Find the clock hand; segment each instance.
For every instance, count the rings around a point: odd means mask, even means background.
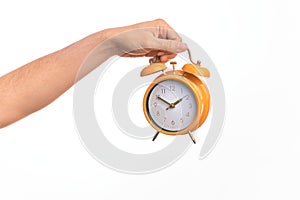
[[[164,102],[170,106],[172,104],[170,103],[169,102],[162,98],[158,95],[157,94],[157,98]]]
[[[186,96],[187,96],[189,95],[185,95],[185,96],[179,99],[173,103],[172,102],[166,110],[170,109],[171,108],[175,108],[175,104],[176,105],[182,101]]]

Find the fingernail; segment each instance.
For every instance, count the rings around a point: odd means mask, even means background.
[[[187,49],[187,45],[184,43],[179,43],[178,47],[178,51],[183,52],[181,51],[185,51]]]

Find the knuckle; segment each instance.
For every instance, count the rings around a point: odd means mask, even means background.
[[[160,24],[166,24],[166,21],[160,18],[159,18],[155,20],[154,21]]]

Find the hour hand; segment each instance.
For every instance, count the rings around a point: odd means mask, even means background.
[[[170,106],[172,104],[170,103],[164,99],[162,98],[158,95],[157,96],[158,100],[159,99]]]
[[[189,95],[185,95],[185,96],[179,99],[173,103],[169,104],[169,106],[166,110],[170,109],[171,108],[175,108],[175,106],[179,103],[187,96]]]
[[[174,106],[181,102],[183,98],[180,99],[173,103],[174,105]]]

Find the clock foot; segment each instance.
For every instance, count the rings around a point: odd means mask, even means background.
[[[189,131],[188,133],[190,137],[194,144],[196,144],[196,141],[191,132]]]
[[[156,139],[159,133],[159,131],[157,131],[152,140],[153,141]]]

